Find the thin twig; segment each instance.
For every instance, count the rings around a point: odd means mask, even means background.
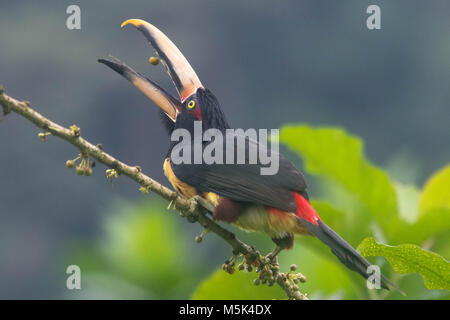
[[[0,104],[3,110],[3,118],[11,112],[15,113],[25,118],[41,129],[68,142],[77,148],[81,154],[89,156],[108,167],[117,171],[118,174],[125,175],[136,182],[142,187],[155,193],[172,203],[181,216],[186,218],[191,222],[197,222],[205,229],[216,234],[224,240],[232,247],[233,255],[242,254],[249,263],[260,267],[270,263],[255,248],[243,242],[236,238],[235,234],[222,227],[207,216],[207,213],[211,213],[213,209],[212,205],[202,198],[195,198],[188,200],[181,197],[175,192],[165,187],[142,172],[140,166],[130,166],[118,160],[104,151],[100,145],[95,145],[84,139],[81,135],[81,131],[78,127],[74,126],[66,128],[50,120],[39,113],[32,109],[29,102],[16,100],[5,93],[3,87],[0,86]],[[289,299],[303,300],[307,299],[305,295],[300,292],[292,282],[286,280],[286,274],[274,269],[272,275],[278,285],[284,290]]]

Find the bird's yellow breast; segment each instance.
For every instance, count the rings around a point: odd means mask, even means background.
[[[207,192],[200,194],[196,188],[182,181],[176,177],[171,167],[170,160],[169,158],[166,158],[163,167],[164,173],[167,178],[175,190],[183,196],[184,198],[189,199],[197,195],[202,195],[206,199],[210,201],[216,207],[219,202],[220,197],[216,194],[211,192]]]
[[[193,187],[183,182],[176,177],[171,167],[170,160],[169,158],[166,158],[164,162],[163,168],[164,172],[165,175],[176,191],[180,193],[183,197],[188,199],[198,195],[196,188]]]

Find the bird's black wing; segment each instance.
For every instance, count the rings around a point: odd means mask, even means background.
[[[292,195],[292,191],[300,192],[306,196],[306,182],[300,171],[296,169],[291,162],[278,153],[269,151],[271,156],[278,157],[279,168],[276,174],[272,175],[261,175],[261,168],[268,167],[259,161],[255,164],[249,164],[248,152],[246,152],[245,159],[245,164],[236,164],[237,158],[237,151],[242,148],[248,149],[252,146],[257,146],[258,150],[262,149],[265,153],[266,147],[251,139],[245,138],[245,146],[235,143],[234,148],[234,164],[204,164],[176,164],[171,160],[171,167],[176,177],[182,181],[194,187],[201,192],[213,192],[221,196],[232,200],[259,204],[268,206],[291,212],[295,212],[296,208],[296,204]],[[224,145],[224,159],[226,158],[225,154],[230,147]]]

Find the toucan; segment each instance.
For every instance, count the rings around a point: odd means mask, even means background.
[[[371,275],[367,270],[371,264],[322,220],[310,203],[305,179],[301,172],[286,158],[279,154],[279,169],[275,175],[262,175],[260,170],[263,164],[259,162],[250,164],[176,162],[171,159],[171,153],[178,143],[172,140],[163,167],[166,176],[173,187],[181,196],[187,199],[200,196],[211,202],[214,206],[213,219],[235,225],[245,230],[263,232],[270,236],[277,247],[271,254],[272,259],[283,249],[293,248],[294,235],[305,235],[314,236],[328,246],[331,250],[344,265],[367,279]],[[215,129],[223,132],[231,128],[217,99],[211,91],[203,86],[194,70],[180,51],[168,37],[152,24],[140,19],[129,19],[120,26],[132,25],[140,31],[150,43],[170,76],[180,97],[175,98],[153,81],[140,74],[116,58],[97,60],[123,76],[155,103],[161,110],[164,125],[170,135],[178,129],[182,129],[194,134],[194,123],[201,122],[202,130]],[[264,148],[258,141],[245,137],[239,146],[234,145],[232,151],[240,147],[246,149],[251,147]],[[381,274],[381,287],[389,290],[388,284],[398,288]],[[230,152],[229,148],[225,145],[223,151]],[[205,148],[205,142],[201,140],[201,148]],[[193,138],[189,143],[196,144]]]

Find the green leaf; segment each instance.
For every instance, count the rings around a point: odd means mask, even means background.
[[[166,209],[165,203],[154,201],[128,205],[124,204],[115,207],[115,212],[105,218],[105,237],[99,247],[99,254],[110,268],[112,274],[125,279],[136,285],[146,288],[159,298],[182,297],[189,294],[196,282],[201,277],[204,270],[197,260],[198,251],[194,251],[191,246],[194,246],[193,236],[186,233],[176,222],[176,216]]]
[[[261,300],[282,299],[286,299],[286,295],[282,289],[277,285],[275,284],[271,287],[261,284],[257,286],[253,285],[253,280],[257,278],[258,274],[244,271],[236,272],[232,275],[229,274],[222,270],[217,270],[211,277],[201,283],[192,295],[192,299],[199,300]]]
[[[377,222],[382,226],[387,226],[392,218],[397,217],[396,191],[387,174],[367,161],[363,154],[362,141],[358,138],[347,134],[344,130],[336,128],[323,128],[315,129],[304,126],[287,126],[281,129],[280,140],[304,158],[306,170],[311,173],[327,179],[331,179],[343,186],[365,205]]]
[[[417,190],[413,187],[408,187],[397,185],[398,199],[401,212],[401,217],[405,220],[395,219],[388,227],[388,233],[392,235],[390,240],[394,243],[414,243],[419,245],[431,238],[438,236],[450,230],[450,167],[449,165],[432,176],[425,185],[424,189],[420,195],[417,194]],[[408,215],[409,219],[405,216]]]
[[[450,267],[449,262],[437,254],[423,249],[413,244],[404,244],[396,246],[390,246],[378,243],[372,238],[367,238],[357,247],[363,256],[383,256],[388,260],[395,272],[402,274],[411,273],[417,273],[421,275],[424,280],[425,286],[429,289],[443,289],[450,290]]]
[[[399,215],[405,222],[413,223],[417,219],[418,201],[419,203],[420,191],[413,185],[405,185],[400,183],[396,183],[395,186],[397,194],[398,207],[399,211]]]
[[[420,216],[426,213],[428,210],[438,208],[445,208],[450,209],[450,164],[432,176],[427,182],[421,195],[419,205],[419,214]]]
[[[429,239],[442,234],[447,233],[450,229],[450,209],[444,208],[429,209],[417,219],[413,224],[407,223],[401,220],[397,219],[391,223],[387,230],[391,236],[390,238],[393,243],[413,243],[420,245]]]
[[[184,243],[177,227],[173,222],[174,218],[165,212],[165,208],[160,205],[149,206],[145,205],[136,205],[131,208],[124,206],[119,214],[113,215],[106,220],[106,224],[107,238],[102,249],[106,256],[117,266],[126,273],[133,274],[139,274],[141,278],[156,275],[155,279],[159,278],[177,265],[177,261],[186,256],[182,246],[170,246],[170,250],[161,244],[169,244],[180,241]]]

